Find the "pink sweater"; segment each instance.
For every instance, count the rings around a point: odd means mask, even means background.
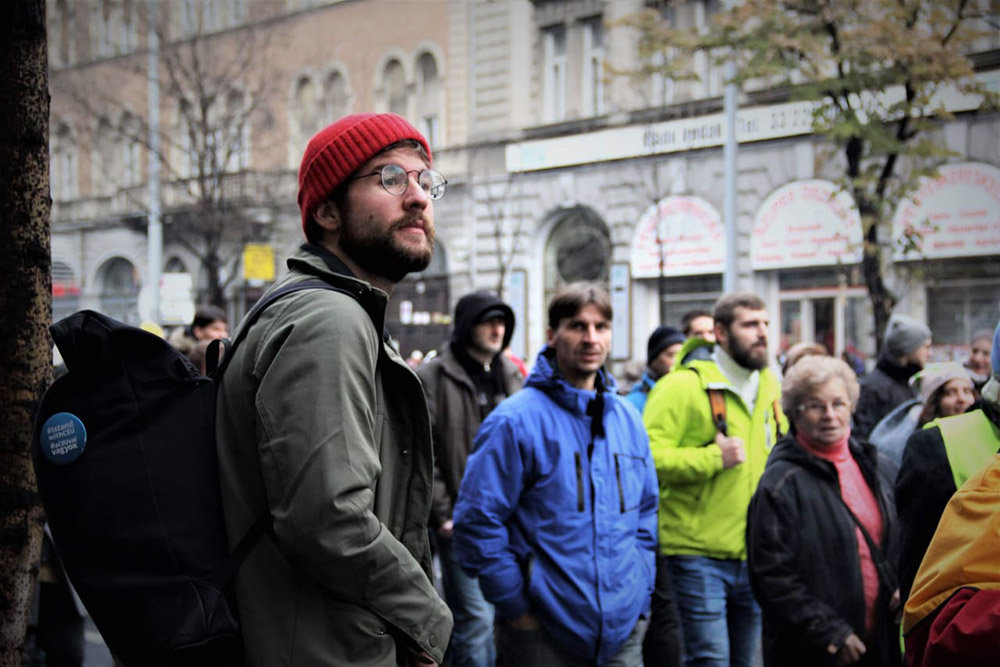
[[[883,522],[877,501],[863,476],[857,463],[850,454],[847,437],[833,445],[825,446],[810,440],[799,430],[796,438],[798,443],[809,452],[834,464],[839,480],[841,496],[847,505],[863,525],[877,546],[881,546],[883,535]],[[870,632],[874,626],[875,606],[879,589],[878,572],[867,542],[857,526],[855,530],[861,567],[865,604],[866,632]]]

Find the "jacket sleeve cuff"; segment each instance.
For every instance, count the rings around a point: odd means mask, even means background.
[[[517,618],[527,613],[531,610],[531,603],[524,589],[520,589],[509,597],[493,601],[497,615],[500,620],[505,620]]]

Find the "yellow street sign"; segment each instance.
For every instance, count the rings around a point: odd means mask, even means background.
[[[275,269],[274,250],[272,246],[264,244],[247,244],[244,249],[243,258],[243,276],[245,280],[273,281],[275,277]]]

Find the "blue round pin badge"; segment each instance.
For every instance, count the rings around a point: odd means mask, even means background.
[[[87,434],[83,423],[77,416],[66,412],[60,412],[49,417],[43,424],[39,440],[43,455],[54,464],[64,465],[74,462],[83,452],[86,446]]]

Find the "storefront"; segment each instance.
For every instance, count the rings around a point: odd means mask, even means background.
[[[758,283],[765,285],[772,314],[772,350],[780,359],[790,346],[802,341],[822,343],[833,354],[840,356],[846,352],[854,357],[869,358],[874,354],[874,325],[866,290],[861,283],[858,265],[861,258],[862,229],[859,214],[850,196],[830,181],[811,179],[791,182],[780,187],[765,198],[755,216],[752,229],[750,261]]]

